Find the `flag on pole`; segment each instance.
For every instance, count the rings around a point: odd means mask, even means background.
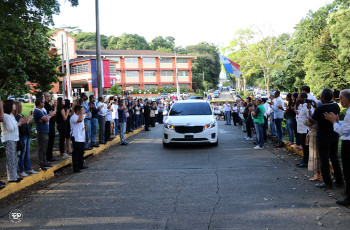
[[[109,60],[104,60],[102,61],[101,62],[102,66],[101,71],[101,76],[102,88],[111,88],[110,77]],[[97,83],[97,70],[96,59],[91,59],[91,68],[92,86],[94,88],[98,88]]]
[[[237,78],[240,77],[241,74],[240,69],[240,65],[232,61],[232,60],[225,56],[220,56],[220,59],[222,63],[224,66],[226,73],[230,74],[234,74],[232,75]]]

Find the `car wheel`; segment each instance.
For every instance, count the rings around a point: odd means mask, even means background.
[[[171,144],[167,143],[163,142],[163,146],[164,148],[168,148],[170,145]]]

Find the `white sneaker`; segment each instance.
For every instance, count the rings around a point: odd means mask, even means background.
[[[70,158],[71,156],[66,153],[64,153],[61,157],[64,159]]]
[[[249,141],[253,140],[253,138],[249,138],[248,136],[247,140]]]
[[[259,146],[255,146],[257,147],[254,147],[254,149],[259,150],[263,149],[263,148]]]

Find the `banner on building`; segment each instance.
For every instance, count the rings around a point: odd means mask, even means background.
[[[103,60],[102,63],[101,76],[102,88],[111,88],[110,77],[109,60]],[[97,88],[98,87],[97,82],[97,68],[96,61],[95,59],[91,59],[91,68],[92,86],[93,88]]]

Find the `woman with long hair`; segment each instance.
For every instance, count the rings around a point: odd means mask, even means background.
[[[13,100],[6,100],[3,102],[4,118],[2,123],[1,121],[1,140],[4,144],[6,155],[6,164],[8,181],[11,183],[15,182],[18,183],[23,179],[18,177],[17,170],[17,141],[19,141],[19,132],[18,127],[25,123],[29,119],[25,118],[20,118],[18,122],[16,120],[14,115],[16,111],[16,106]]]
[[[32,122],[33,116],[32,111],[31,111],[28,118],[26,122],[24,122],[21,126],[17,127],[19,128],[19,136],[20,142],[24,144],[23,145],[21,149],[16,149],[20,151],[20,155],[18,161],[18,170],[19,174],[23,177],[28,176],[27,172],[33,174],[37,174],[37,172],[32,169],[30,158],[30,137],[32,133]],[[20,119],[25,117],[22,113],[23,110],[21,102],[15,102],[16,108],[15,115],[14,113],[17,123]]]
[[[68,130],[67,129],[67,122],[69,111],[66,107],[65,109],[65,99],[64,101],[62,97],[58,97],[60,98],[57,98],[57,106],[56,119],[57,127],[59,134],[59,146],[60,154],[63,159],[69,158],[70,157],[65,151],[65,142],[67,134],[66,133],[70,131]]]
[[[66,128],[67,132],[65,132],[65,141],[66,147],[65,149],[67,154],[72,154],[73,150],[71,145],[70,136],[71,138],[70,129],[70,117],[74,114],[72,110],[70,101],[69,99],[65,99],[64,105],[63,108],[68,111],[68,116],[66,120]]]

